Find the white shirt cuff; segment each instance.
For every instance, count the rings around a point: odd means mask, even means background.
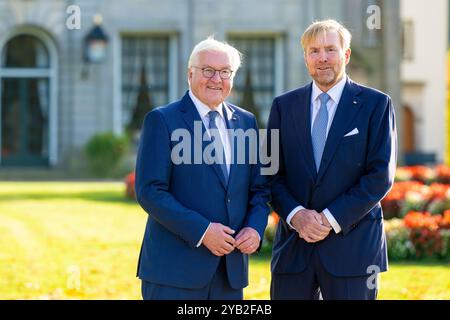
[[[211,224],[212,223],[210,223],[205,231],[203,235],[197,244],[196,247],[199,247],[202,243],[203,239],[206,234],[206,233],[208,230]]]
[[[335,219],[331,213],[328,209],[324,209],[323,212],[327,219],[330,224],[337,235],[340,231],[341,233],[341,228],[340,226]]]
[[[291,224],[290,222],[293,217],[297,212],[298,211],[306,208],[302,207],[304,206],[298,205],[300,206],[295,207],[289,214],[286,220],[287,224],[293,229],[295,230],[295,229]]]

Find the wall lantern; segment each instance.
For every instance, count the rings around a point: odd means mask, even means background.
[[[94,26],[85,37],[84,40],[83,53],[84,51],[84,61],[87,63],[94,63],[96,64],[104,62],[106,56],[106,52],[108,37],[101,27],[102,21],[102,16],[98,14],[94,18]]]

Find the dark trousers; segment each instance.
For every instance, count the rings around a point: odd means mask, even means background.
[[[223,256],[220,260],[219,266],[211,281],[204,287],[199,289],[190,289],[174,287],[149,282],[142,280],[142,296],[144,300],[243,300],[243,289],[234,289],[230,287],[227,274],[225,259]],[[181,264],[179,268],[183,268]]]
[[[321,262],[318,254],[315,250],[312,254],[310,262],[306,269],[302,273],[290,274],[272,274],[271,287],[271,299],[276,300],[318,300],[322,298],[325,300],[375,300],[377,296],[377,282],[374,289],[368,280],[371,275],[360,277],[337,277],[332,275],[326,271]]]

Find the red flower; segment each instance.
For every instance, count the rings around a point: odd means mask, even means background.
[[[125,192],[127,197],[134,199],[136,198],[135,189],[135,172],[132,172],[125,177],[126,190]]]

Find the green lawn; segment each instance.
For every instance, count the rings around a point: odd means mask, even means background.
[[[135,276],[137,259],[146,219],[146,215],[137,204],[123,199],[124,185],[121,183],[60,183],[44,182],[28,183],[0,182],[0,299],[140,299],[140,284]],[[450,265],[429,263],[391,263],[389,272],[382,274],[379,299],[450,299]],[[268,299],[270,281],[269,256],[252,258],[250,269],[250,285],[245,291],[245,299]]]

